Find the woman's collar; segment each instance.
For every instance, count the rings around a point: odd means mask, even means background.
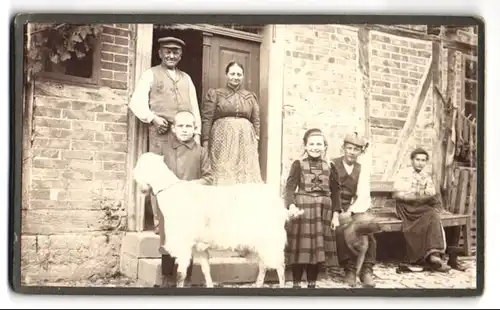
[[[227,87],[232,90],[236,92],[237,91],[241,89],[242,88],[241,83],[235,86],[231,85],[232,84],[227,83]]]

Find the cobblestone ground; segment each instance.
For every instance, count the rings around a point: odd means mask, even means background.
[[[460,289],[476,287],[476,265],[475,258],[461,258],[461,261],[468,269],[464,272],[453,270],[447,273],[428,272],[396,273],[396,264],[383,264],[379,265],[374,268],[374,279],[377,288],[446,288],[453,288]],[[83,287],[141,287],[129,278],[117,276],[117,277],[102,279],[94,279],[83,281],[73,281],[75,282],[62,281],[50,283],[31,283],[31,285]],[[327,276],[317,282],[317,287],[322,288],[349,288],[341,281],[343,274],[338,268],[333,268],[327,272]],[[223,285],[223,287],[253,287],[253,284],[244,284],[242,285]],[[266,284],[265,287],[277,287],[277,284]],[[287,281],[286,286],[291,287],[292,283]],[[303,283],[304,288],[307,283]]]

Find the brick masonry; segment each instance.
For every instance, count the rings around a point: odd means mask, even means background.
[[[303,155],[302,135],[308,128],[319,127],[327,133],[329,146],[329,156],[333,156],[339,153],[340,141],[343,135],[357,125],[363,122],[362,102],[359,91],[360,85],[358,72],[357,37],[357,32],[351,28],[333,25],[287,25],[281,30],[285,40],[283,119],[282,184],[286,180],[292,161]]]
[[[128,84],[132,59],[129,55],[132,45],[130,25],[104,25],[102,36],[100,81],[98,86],[72,85],[49,80],[37,80],[35,84],[32,153],[31,181],[28,185],[29,200],[22,207],[22,258],[21,262],[22,280],[27,284],[45,280],[78,279],[115,273],[118,269],[121,236],[126,225],[125,209],[127,132],[127,118]]]
[[[354,130],[364,133],[364,109],[362,91],[362,79],[358,64],[358,28],[338,25],[287,25],[281,29],[285,39],[285,54],[283,114],[282,187],[285,183],[292,161],[303,155],[302,136],[306,129],[317,126],[326,132],[328,139],[328,158],[339,156],[342,137],[348,132]],[[387,154],[393,153],[400,133],[404,125],[410,109],[409,102],[417,91],[427,65],[431,60],[432,46],[431,42],[385,34],[370,30],[369,40],[370,84],[371,89],[370,110],[372,161],[372,180],[380,180],[387,166]],[[405,163],[401,165],[409,165],[409,152],[418,145],[428,150],[432,157],[432,147],[435,137],[433,96],[429,90],[411,137]],[[468,36],[462,34],[459,38],[469,38],[471,43],[477,42],[471,29],[466,29],[458,33],[467,32]],[[456,99],[460,99],[461,89],[461,80],[457,79]],[[446,52],[443,50],[441,67],[446,68]],[[414,31],[426,31],[426,26],[410,27]],[[442,70],[443,78],[446,82],[446,70]],[[459,61],[456,69],[461,70]]]

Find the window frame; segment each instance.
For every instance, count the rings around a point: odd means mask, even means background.
[[[468,105],[473,106],[475,106],[476,114],[475,112],[476,115],[472,115],[473,117],[477,117],[477,108],[478,100],[477,101],[478,93],[478,88],[477,90],[478,83],[477,79],[471,79],[466,77],[466,73],[467,69],[466,64],[467,61],[473,61],[477,64],[478,58],[477,60],[477,56],[467,55],[468,54],[463,54],[462,69],[463,74],[461,75],[462,77],[462,83],[463,87],[462,94],[462,100],[463,104],[462,108],[464,112],[465,110]],[[476,96],[475,94],[476,100],[467,99],[466,96],[466,85],[467,83],[476,85]],[[477,69],[477,65],[476,66]]]
[[[58,82],[62,82],[66,84],[74,84],[92,86],[98,86],[100,82],[100,73],[102,60],[101,57],[101,52],[102,44],[101,35],[99,34],[95,39],[93,46],[92,65],[92,76],[88,78],[76,76],[55,72],[45,71],[45,68],[38,74],[40,78],[54,81]]]

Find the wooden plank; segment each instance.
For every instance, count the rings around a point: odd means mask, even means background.
[[[461,217],[455,217],[445,218],[441,220],[443,226],[445,227],[462,226],[466,224],[468,216],[463,216]]]
[[[189,29],[198,30],[206,33],[247,41],[250,41],[259,43],[263,41],[262,35],[242,31],[213,25],[209,24],[173,24],[169,25],[161,25],[155,26],[155,28],[166,29]]]
[[[470,185],[470,189],[468,199],[467,207],[465,211],[465,214],[473,214],[473,211],[477,209],[476,201],[477,197],[477,172],[475,171],[471,171],[470,174],[470,179],[469,183]]]
[[[455,70],[457,58],[457,53],[453,50],[447,50],[447,77],[445,97],[446,102],[447,100],[445,126],[444,124],[446,158],[445,162],[444,179],[443,183],[446,194],[443,198],[446,205],[449,205],[449,194],[448,185],[451,184],[449,179],[452,178],[453,168],[453,161],[456,149],[456,134],[457,112],[456,108],[454,107],[456,103],[456,89],[457,75],[462,72]]]
[[[359,27],[358,32],[358,69],[361,74],[362,78],[361,88],[362,88],[364,106],[365,126],[365,137],[370,138],[371,136],[370,113],[370,67],[369,60],[370,56],[369,49],[370,34],[365,24],[364,26]]]
[[[385,214],[384,216],[379,216],[377,215],[376,222],[380,224],[383,228],[383,232],[397,232],[402,230],[402,221],[395,217],[395,215],[389,215]],[[469,217],[466,215],[442,214],[444,215],[440,215],[443,227],[461,226],[465,225]]]
[[[28,194],[30,190],[32,162],[33,124],[34,89],[35,80],[30,78],[29,77],[30,82],[24,86],[24,100],[22,117],[23,117],[22,153],[22,162],[21,160],[22,167],[21,176],[22,182],[21,186],[22,188],[21,193],[22,207],[26,208],[28,204],[29,198]]]
[[[403,128],[400,133],[397,143],[395,147],[396,152],[392,153],[393,154],[388,161],[388,167],[385,171],[383,178],[384,180],[388,180],[392,179],[398,170],[405,154],[409,143],[410,137],[415,128],[418,117],[422,108],[431,83],[432,73],[431,69],[433,62],[432,58],[426,66],[425,73],[420,82],[420,86],[412,100],[409,102],[410,110],[406,121]]]
[[[460,173],[458,184],[457,200],[455,206],[454,212],[452,211],[453,213],[458,214],[465,214],[466,209],[467,196],[467,192],[469,181],[469,172],[466,170],[459,169]]]
[[[448,197],[450,197],[448,207],[447,205],[447,210],[454,213],[455,208],[457,201],[458,183],[460,172],[459,168],[455,168],[453,172],[453,180],[451,180],[450,179],[451,183],[449,194],[450,193]]]
[[[445,103],[438,92],[433,91],[434,115],[433,114],[435,138],[433,146],[432,171],[432,175],[435,187],[436,193],[441,193],[443,186],[444,161],[445,151],[444,147],[445,145],[444,141],[445,137],[443,127]],[[442,82],[439,74],[434,74],[437,72],[441,72],[441,46],[440,42],[433,42],[432,47],[432,69],[433,70],[432,79],[433,89],[442,89]]]
[[[145,211],[144,200],[144,195],[141,195],[135,182],[132,177],[131,172],[137,160],[138,155],[145,151],[147,144],[144,142],[147,141],[146,126],[136,118],[134,114],[129,109],[128,114],[128,141],[127,164],[127,191],[127,214],[128,222],[127,227],[129,231],[143,231],[144,227],[144,215]],[[153,41],[153,24],[138,24],[137,27],[135,56],[134,78],[131,82],[134,86],[143,72],[147,69],[151,67],[151,60]],[[130,86],[130,91],[133,91],[134,87]]]
[[[470,147],[470,123],[468,119],[465,114],[465,110],[464,112],[463,119],[464,119],[463,126],[462,131],[463,129],[462,135],[464,142],[467,147]],[[468,157],[468,150],[466,149],[464,149],[464,154],[466,161],[464,162],[468,163],[469,162]]]
[[[476,170],[466,170],[469,175],[469,190],[466,205],[464,212],[466,214],[472,214],[468,219],[465,226],[462,230],[464,238],[463,242],[466,255],[470,256],[473,251],[473,247],[476,247],[477,244],[476,239],[477,235],[476,233],[476,229],[475,212],[472,211],[477,209],[476,208],[477,174]]]
[[[469,137],[470,145],[470,153],[471,165],[472,167],[476,167],[476,156],[477,152],[476,151],[477,147],[476,130],[476,123],[474,122],[475,123],[471,123],[470,130],[470,139]]]
[[[442,37],[437,35],[427,34],[426,32],[422,32],[391,25],[369,24],[371,25],[367,25],[368,29],[373,30],[392,35],[400,37],[410,38],[427,41],[435,41],[442,42],[444,47],[452,49],[461,51],[467,53],[472,53],[477,50],[477,46],[468,43],[457,41],[450,37],[451,33],[448,34],[447,37]]]
[[[262,89],[266,89],[267,95],[267,151],[267,171],[265,175],[267,184],[270,184],[277,193],[281,193],[282,158],[283,110],[284,94],[286,87],[284,87],[285,71],[285,36],[281,33],[288,31],[284,25],[266,25],[263,30],[263,41],[260,52],[261,58],[261,63],[260,74],[262,79],[260,84]],[[266,62],[268,66],[264,67]]]
[[[374,193],[393,193],[394,191],[394,181],[372,181],[370,187],[371,192]]]
[[[457,140],[456,145],[462,147],[464,143],[463,135],[464,119],[462,113],[458,112],[457,116],[456,133],[457,136],[456,139]]]

